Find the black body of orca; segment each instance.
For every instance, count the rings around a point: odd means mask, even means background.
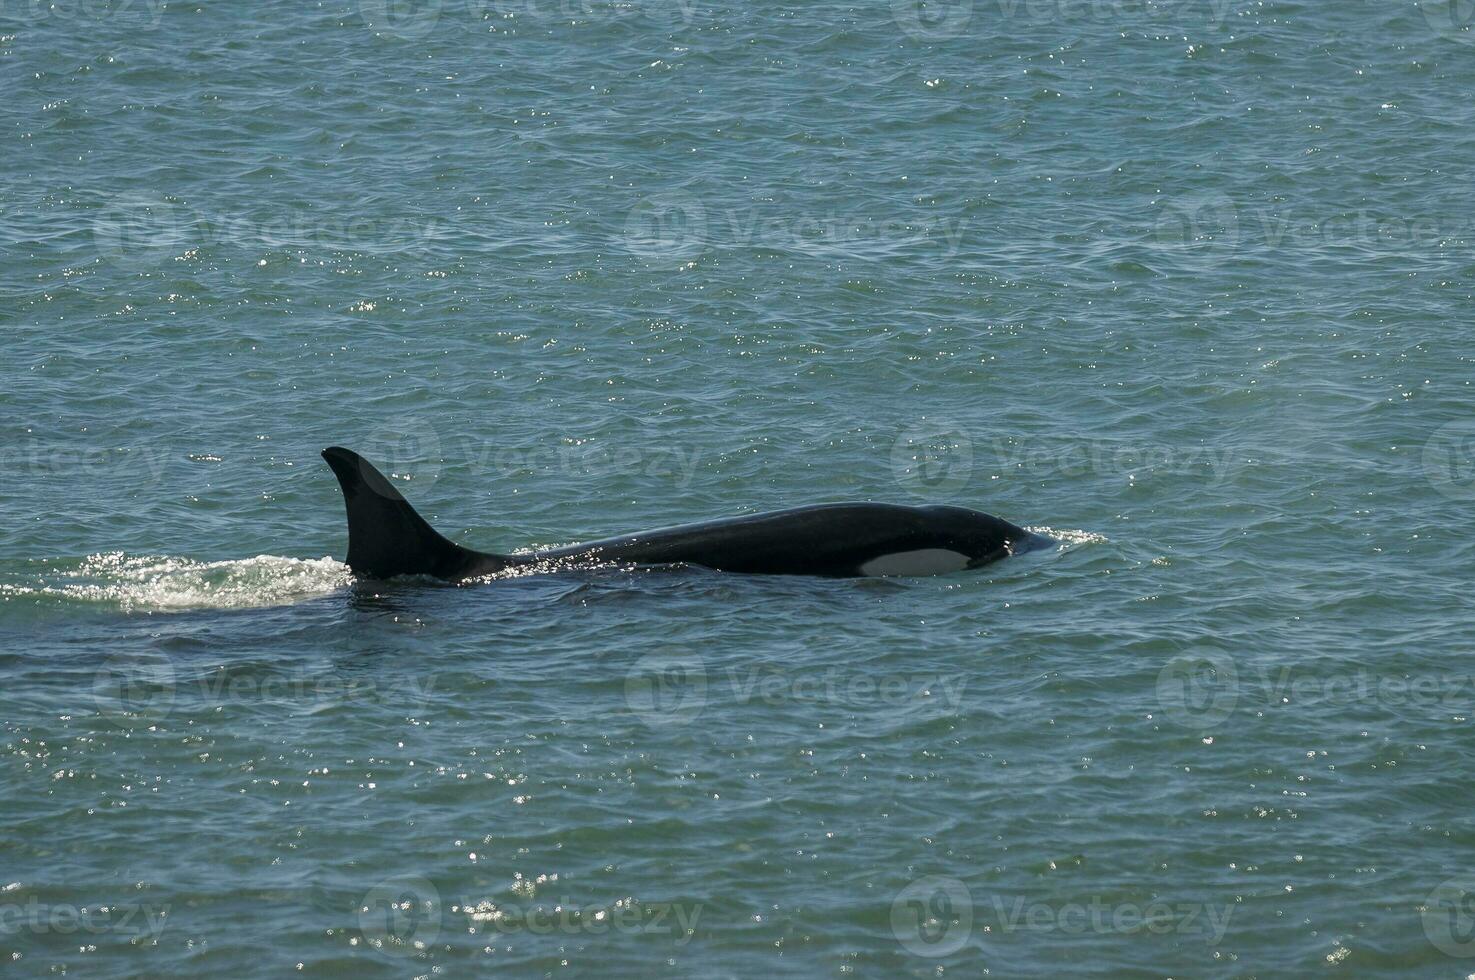
[[[350,530],[347,563],[356,576],[377,579],[418,574],[455,582],[521,567],[561,568],[602,564],[637,565],[688,564],[725,572],[838,577],[939,574],[973,568],[1053,541],[993,516],[953,506],[909,506],[871,503],[825,504],[663,528],[529,554],[509,555],[478,552],[450,542],[431,527],[375,467],[350,450],[334,447],[321,453],[341,483]]]

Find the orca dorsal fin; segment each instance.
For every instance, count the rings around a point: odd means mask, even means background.
[[[381,579],[404,575],[425,575],[454,580],[479,571],[494,558],[456,545],[435,531],[375,467],[359,455],[342,447],[330,447],[321,453],[338,478],[345,501],[350,536],[346,562],[356,576]]]

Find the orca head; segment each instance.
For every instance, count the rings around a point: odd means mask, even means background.
[[[966,568],[971,570],[1012,555],[1016,555],[1048,545],[1053,540],[994,516],[967,508],[945,505],[931,505],[923,508],[936,534],[949,542],[949,547],[968,557]]]

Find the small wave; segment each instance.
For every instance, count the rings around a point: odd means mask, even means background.
[[[613,569],[629,570],[636,567],[629,564],[609,561],[596,562],[574,559],[550,559],[509,566],[498,571],[465,579],[457,584],[464,585],[486,584],[496,581],[569,572],[582,572]],[[513,552],[520,557],[526,557],[527,552]]]
[[[353,579],[346,565],[331,558],[303,559],[266,555],[245,559],[208,562],[163,556],[128,556],[120,552],[92,555],[73,568],[57,568],[40,576],[35,584],[0,584],[0,601],[30,596],[115,605],[126,612],[248,608],[288,604],[327,594],[349,585]]]

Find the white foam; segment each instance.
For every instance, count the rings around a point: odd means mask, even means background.
[[[1095,544],[1104,543],[1109,540],[1106,536],[1098,533],[1081,530],[1064,530],[1041,526],[1026,526],[1026,530],[1053,538],[1060,542],[1061,550],[1085,544]]]
[[[122,553],[92,554],[75,568],[44,572],[36,585],[0,584],[0,599],[28,596],[48,596],[81,601],[115,604],[125,611],[172,611],[206,608],[233,609],[289,604],[331,593],[350,584],[352,577],[347,566],[331,558],[303,559],[266,555],[245,559],[208,562],[164,556],[128,556]]]

